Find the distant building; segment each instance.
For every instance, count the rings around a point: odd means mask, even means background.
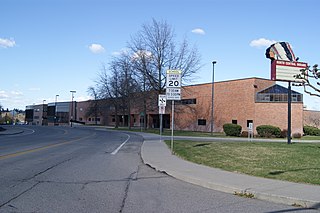
[[[34,125],[48,125],[47,118],[47,105],[45,104],[41,104],[39,105],[32,105],[26,106],[25,114],[25,121],[27,124]]]
[[[20,110],[19,111],[13,110],[3,110],[5,111],[0,111],[0,124],[19,124],[24,123],[25,117],[25,112]]]

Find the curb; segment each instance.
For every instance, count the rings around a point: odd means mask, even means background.
[[[157,165],[157,163],[150,160],[146,159],[144,152],[145,152],[144,146],[147,141],[144,141],[141,148],[141,156],[144,164],[149,166],[157,171],[165,173],[177,179],[193,184],[218,191],[240,196],[250,198],[268,201],[270,202],[288,205],[293,206],[320,210],[320,201],[316,201],[310,200],[291,197],[287,196],[272,194],[258,191],[253,188],[240,188],[242,187],[237,188],[233,186],[223,185],[219,184],[209,181],[204,181],[198,178],[192,177],[182,173],[169,169],[162,168],[161,166]]]
[[[0,132],[0,136],[3,135],[14,135],[21,134],[25,131],[23,130],[11,132],[9,131],[11,130],[6,130],[2,132]],[[8,131],[10,132],[7,132]]]

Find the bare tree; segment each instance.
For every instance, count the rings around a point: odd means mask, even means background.
[[[152,88],[160,93],[164,90],[166,81],[166,69],[182,69],[182,80],[186,81],[192,77],[200,68],[200,57],[196,47],[190,49],[186,38],[180,44],[174,40],[174,32],[171,26],[164,21],[158,21],[153,19],[151,24],[146,24],[142,25],[142,29],[138,32],[136,36],[132,37],[128,47],[139,57],[142,57],[140,61],[145,63],[140,63],[141,68],[137,70],[145,76]]]
[[[153,106],[157,106],[157,95],[163,93],[166,85],[166,70],[171,69],[178,69],[182,70],[182,80],[185,82],[192,79],[193,75],[200,69],[200,57],[196,47],[190,48],[187,40],[185,39],[180,43],[175,41],[174,31],[172,27],[164,21],[158,21],[153,19],[151,23],[142,25],[142,29],[134,36],[131,39],[130,43],[128,44],[129,48],[133,53],[133,61],[136,74],[141,80],[142,86],[143,84],[142,90],[146,95],[149,90],[157,91],[157,93],[151,93],[155,96],[143,96],[143,107],[144,115],[147,115],[147,103]],[[146,128],[146,116],[144,116],[144,128]]]
[[[122,101],[122,106],[123,114],[127,114],[128,118],[128,124],[129,130],[131,127],[131,103],[133,98],[133,94],[138,91],[139,91],[139,88],[138,83],[134,77],[133,72],[133,65],[131,59],[131,58],[127,53],[123,53],[119,56],[114,58],[112,62],[111,62],[113,67],[118,71],[119,77],[119,83],[120,83],[118,91]]]
[[[302,81],[302,83],[298,84],[294,84],[297,86],[303,86],[306,93],[312,96],[316,96],[320,97],[320,87],[319,89],[320,83],[320,72],[316,63],[311,70],[309,65],[306,69],[301,69],[300,72],[302,72],[294,77],[297,79],[301,79]]]
[[[90,86],[87,91],[89,95],[93,97],[94,98],[93,101],[90,102],[90,108],[89,106],[87,113],[86,111],[86,116],[94,115],[95,119],[95,123],[97,126],[97,120],[99,108],[98,105],[98,94],[96,90],[97,89],[92,86]]]
[[[98,78],[96,81],[96,90],[99,98],[102,99],[109,99],[114,108],[115,124],[115,128],[119,128],[119,119],[118,117],[120,105],[119,82],[119,75],[117,71],[115,66],[113,65],[110,66],[111,74],[108,74],[108,71],[104,64],[99,74]]]

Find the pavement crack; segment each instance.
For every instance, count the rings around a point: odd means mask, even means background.
[[[27,189],[23,191],[17,195],[13,197],[4,203],[0,204],[0,208],[1,208],[6,205],[8,204],[14,200],[18,198],[24,194],[30,191],[34,188],[39,184],[41,183],[38,182],[32,185],[32,186]],[[15,208],[17,208],[12,205],[9,205],[10,207]]]
[[[68,158],[70,159],[67,159],[63,161],[53,165],[47,168],[46,169],[39,172],[35,174],[31,177],[20,180],[23,182],[31,180],[42,174],[43,174],[48,171],[62,164],[71,160],[73,158]]]
[[[130,176],[128,178],[125,190],[124,195],[121,206],[119,212],[120,213],[122,213],[126,202],[126,200],[128,196],[129,189],[132,181],[137,180],[137,178],[138,168],[137,171],[134,172],[130,174]]]

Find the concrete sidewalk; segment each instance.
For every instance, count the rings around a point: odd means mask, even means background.
[[[144,137],[145,140],[142,146],[141,152],[142,158],[145,164],[149,165],[159,171],[167,173],[169,175],[181,180],[208,188],[224,192],[246,196],[253,196],[258,199],[290,205],[294,205],[316,209],[320,209],[320,186],[294,183],[270,179],[255,177],[247,175],[225,171],[197,164],[183,160],[174,155],[172,155],[166,144],[156,135],[144,133],[136,133]]]

